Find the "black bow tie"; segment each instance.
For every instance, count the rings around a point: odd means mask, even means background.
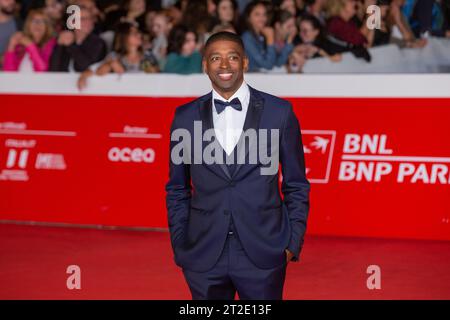
[[[214,103],[217,113],[219,114],[228,106],[230,106],[235,109],[239,111],[243,110],[242,109],[242,106],[240,101],[237,97],[230,101],[229,102],[218,99],[214,99]]]

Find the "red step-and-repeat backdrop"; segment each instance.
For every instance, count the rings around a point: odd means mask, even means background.
[[[168,177],[169,131],[175,108],[196,97],[138,97],[25,94],[0,94],[0,220],[54,222],[95,225],[167,228],[164,187]],[[450,98],[313,98],[283,97],[291,101],[301,124],[308,177],[311,183],[311,207],[308,233],[313,234],[450,240]]]

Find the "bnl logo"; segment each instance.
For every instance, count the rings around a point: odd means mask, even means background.
[[[306,173],[308,180],[312,183],[328,183],[330,175],[332,161],[332,157],[335,144],[336,131],[330,130],[301,130],[306,167]]]

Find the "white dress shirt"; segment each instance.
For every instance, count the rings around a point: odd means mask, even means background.
[[[238,142],[243,130],[245,120],[249,104],[250,96],[250,92],[248,86],[244,79],[242,84],[239,88],[228,100],[223,97],[213,88],[212,91],[212,99],[213,123],[216,136],[220,144],[227,154],[230,155]],[[243,109],[239,111],[231,107],[226,107],[219,115],[214,104],[214,99],[218,99],[229,102],[237,97],[240,101]]]

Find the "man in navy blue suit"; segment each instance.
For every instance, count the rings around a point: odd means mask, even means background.
[[[286,268],[290,261],[298,261],[306,228],[309,206],[310,185],[305,174],[305,165],[300,126],[290,102],[258,90],[248,85],[244,80],[244,74],[248,69],[248,61],[242,41],[239,36],[229,32],[219,32],[211,36],[205,44],[202,66],[212,83],[212,91],[176,109],[171,129],[169,180],[166,186],[166,201],[171,242],[176,264],[181,267],[194,299],[234,299],[236,291],[241,299],[282,299]],[[279,188],[279,164],[282,172],[281,196]]]

